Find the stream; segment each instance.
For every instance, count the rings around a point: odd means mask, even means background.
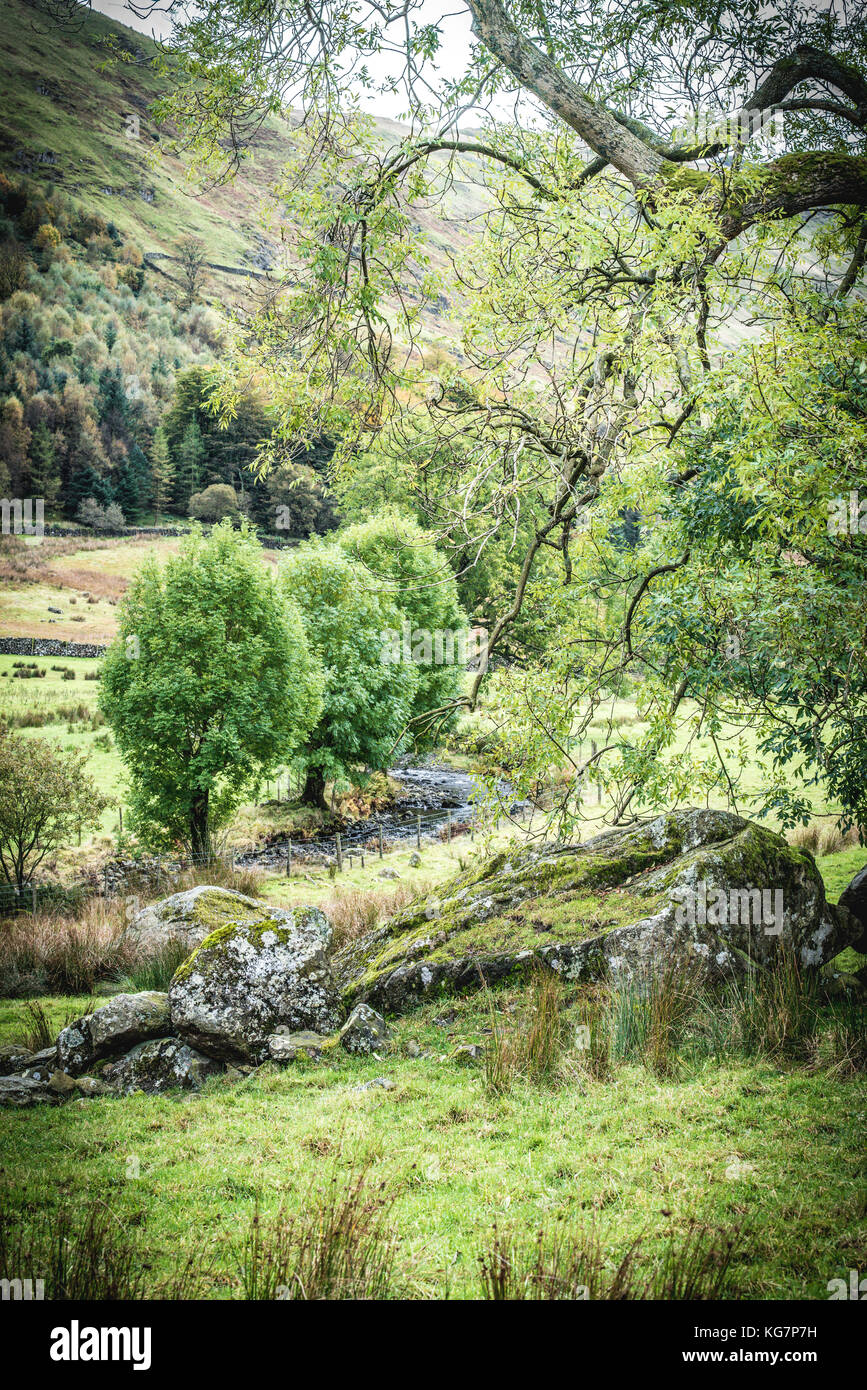
[[[364,845],[372,849],[378,845],[380,831],[385,843],[406,843],[416,840],[421,816],[421,839],[439,838],[450,820],[455,833],[467,832],[476,815],[473,799],[479,785],[471,774],[444,766],[433,765],[424,767],[396,767],[389,770],[389,777],[401,784],[403,793],[393,809],[348,823],[341,832],[342,847],[345,854],[356,852]],[[286,864],[286,840],[276,840],[236,856],[236,864],[272,868]],[[305,841],[292,839],[292,858],[316,859],[333,856],[336,849],[334,834],[324,833]],[[510,806],[512,813],[520,812],[528,803],[517,801]],[[504,781],[500,786],[500,794],[508,800],[510,789]]]

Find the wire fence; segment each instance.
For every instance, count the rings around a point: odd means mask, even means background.
[[[290,874],[293,859],[324,858],[331,861],[338,871],[353,867],[356,857],[364,867],[365,857],[382,857],[397,847],[413,843],[420,849],[423,841],[439,840],[450,844],[453,838],[468,835],[473,840],[483,817],[473,808],[461,808],[455,812],[439,810],[417,814],[408,820],[374,825],[368,824],[336,833],[330,837],[318,837],[307,840],[289,838],[280,845],[286,860],[286,871]],[[530,811],[523,804],[515,810],[522,820]]]
[[[397,848],[437,840],[447,844],[466,835],[473,841],[483,816],[472,807],[455,810],[419,813],[406,820],[363,825],[322,837],[288,837],[261,850],[243,852],[233,851],[179,855],[150,855],[143,859],[107,863],[89,882],[66,885],[54,883],[0,886],[0,916],[7,917],[19,912],[37,913],[46,909],[73,910],[95,895],[106,899],[125,895],[130,884],[163,881],[168,887],[173,879],[192,869],[213,867],[228,875],[248,868],[263,867],[279,868],[289,877],[295,865],[316,860],[339,872],[366,864],[367,859],[383,858]],[[513,807],[514,818],[524,820],[532,815],[532,807],[525,802]]]

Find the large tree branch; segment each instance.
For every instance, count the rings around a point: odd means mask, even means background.
[[[473,31],[489,50],[513,75],[522,86],[534,94],[555,114],[580,136],[595,154],[616,168],[636,186],[650,185],[659,175],[663,162],[663,157],[603,107],[594,101],[554,62],[517,29],[498,0],[466,0],[473,19]]]

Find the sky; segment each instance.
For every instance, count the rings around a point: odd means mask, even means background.
[[[468,59],[472,38],[469,12],[461,6],[443,17],[442,0],[423,0],[414,18],[418,24],[439,22],[445,37],[438,63],[440,73],[447,77],[458,76],[463,70]],[[131,13],[124,0],[92,0],[92,8],[118,22],[159,38],[168,37],[170,26],[164,15],[156,12],[143,21]],[[364,95],[361,106],[375,115],[398,119],[403,109],[403,102],[400,93],[374,95],[368,92]],[[386,77],[395,70],[397,61],[394,55],[384,54],[368,61],[367,66],[375,77]]]

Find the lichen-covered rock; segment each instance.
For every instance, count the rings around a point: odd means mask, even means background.
[[[71,1094],[77,1090],[77,1083],[75,1079],[62,1070],[56,1069],[47,1081],[47,1087],[54,1095],[62,1099],[69,1098]]]
[[[57,1048],[55,1045],[31,1054],[28,1058],[24,1067],[9,1067],[10,1074],[20,1074],[37,1081],[47,1082],[58,1067]]]
[[[36,1104],[56,1101],[57,1097],[49,1090],[47,1080],[39,1080],[23,1076],[0,1077],[0,1107],[13,1108],[29,1107]]]
[[[62,1030],[57,1040],[57,1065],[72,1076],[88,1070],[98,1060],[125,1052],[138,1043],[165,1036],[171,1031],[170,1026],[168,994],[161,992],[148,991],[134,994],[118,994],[94,1012],[79,1019]]]
[[[34,1055],[31,1050],[20,1044],[5,1044],[0,1047],[0,1074],[4,1075],[17,1073],[24,1070],[29,1064]]]
[[[175,943],[185,947],[189,953],[214,931],[228,924],[253,924],[271,920],[287,923],[292,915],[267,903],[230,890],[214,886],[201,885],[173,895],[146,907],[134,917],[124,932],[124,940],[136,945],[149,954],[156,953]]]
[[[853,938],[853,919],[826,903],[822,880],[810,853],[790,847],[781,836],[727,812],[698,808],[669,813],[639,825],[608,830],[584,844],[546,844],[502,851],[438,889],[437,914],[421,899],[334,957],[346,1003],[365,1002],[385,1011],[399,1012],[444,992],[461,992],[513,977],[542,963],[569,980],[638,977],[671,965],[700,966],[712,977],[726,977],[756,965],[773,967],[787,949],[796,953],[803,967],[818,967],[838,953]]]
[[[317,908],[307,907],[254,924],[229,924],[209,935],[177,971],[169,989],[172,1030],[209,1055],[227,1060],[262,1061],[269,1055],[269,1037],[281,1029],[332,1032],[339,1023],[338,999],[328,954],[332,931],[328,920]]]
[[[139,1090],[148,1093],[156,1093],[176,1089],[199,1089],[205,1080],[224,1071],[224,1064],[199,1052],[177,1037],[165,1037],[160,1039],[140,1044],[125,1056],[103,1070],[102,1082],[114,1090],[126,1095]]]
[[[84,1076],[75,1078],[74,1084],[81,1097],[88,1098],[94,1098],[106,1094],[108,1089],[103,1083],[96,1078],[88,1076]]]
[[[369,1055],[385,1046],[389,1037],[389,1030],[384,1018],[368,1005],[360,1002],[353,1010],[340,1031],[339,1040],[345,1050],[360,1055]]]
[[[272,1034],[268,1039],[268,1055],[271,1060],[279,1062],[291,1062],[301,1055],[305,1055],[313,1059],[319,1059],[324,1051],[333,1047],[335,1039],[308,1029],[295,1032],[280,1032]]]
[[[867,954],[867,865],[849,882],[839,899],[839,906],[848,910],[859,925],[859,930],[851,944],[856,951],[862,954]]]

